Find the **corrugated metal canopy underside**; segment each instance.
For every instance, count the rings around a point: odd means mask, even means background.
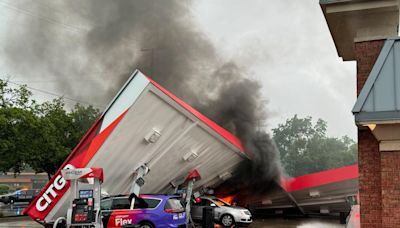
[[[197,120],[182,114],[182,108],[171,102],[166,95],[157,90],[151,83],[127,113],[115,130],[89,163],[88,167],[105,167],[105,181],[102,188],[111,194],[127,193],[131,185],[129,172],[133,172],[137,165],[147,163],[152,171],[145,177],[146,182],[141,192],[158,193],[166,187],[175,179],[188,174],[190,170],[197,169],[203,178],[197,182],[197,186],[210,185],[213,179],[218,179],[218,175],[228,172],[232,172],[234,167],[245,158],[238,150],[216,139],[217,135],[208,130]],[[159,140],[153,144],[146,143],[144,137],[154,129],[158,129],[162,134]],[[200,156],[191,162],[184,161],[183,156],[191,151],[195,152]]]
[[[153,81],[142,74],[137,70],[104,112],[98,136],[109,130],[110,125],[116,125],[96,152],[91,155],[87,153],[81,154],[83,160],[87,160],[86,167],[100,167],[104,169],[105,180],[101,188],[109,194],[128,194],[132,183],[134,170],[143,164],[147,164],[151,170],[144,178],[146,182],[140,192],[145,193],[165,193],[166,189],[171,189],[171,181],[181,180],[187,176],[191,170],[197,169],[202,178],[195,183],[195,188],[215,186],[222,182],[221,175],[234,172],[239,163],[248,158],[243,152],[243,148],[237,138],[198,112]],[[48,215],[45,220],[53,220],[58,217],[65,215],[69,199],[68,191],[54,207]],[[144,137],[157,130],[161,135],[156,143],[148,143]],[[184,160],[184,155],[194,152],[199,156],[191,161]]]
[[[290,179],[283,180],[282,189],[273,192],[254,204],[257,209],[262,209],[279,210],[291,208],[297,208],[306,214],[320,213],[320,209],[327,209],[330,213],[345,212],[350,210],[351,205],[348,201],[348,197],[355,196],[358,192],[358,165],[352,165],[310,174]]]

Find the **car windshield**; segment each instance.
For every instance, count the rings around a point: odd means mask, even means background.
[[[216,198],[217,199],[213,199],[214,202],[219,206],[229,206],[231,205],[221,200]]]

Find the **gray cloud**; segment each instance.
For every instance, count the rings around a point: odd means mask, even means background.
[[[25,78],[34,77],[44,79],[49,75],[55,78],[55,84],[58,89],[74,97],[102,104],[109,100],[130,74],[133,69],[138,68],[165,87],[238,136],[242,141],[253,162],[242,165],[246,170],[240,170],[240,184],[247,189],[260,191],[260,187],[265,186],[265,182],[274,182],[279,180],[280,171],[277,151],[268,134],[258,127],[259,122],[267,117],[261,93],[261,85],[258,81],[249,79],[249,70],[242,64],[236,64],[242,61],[234,56],[227,58],[219,54],[218,50],[194,22],[188,2],[177,0],[162,1],[130,0],[109,1],[105,0],[92,0],[83,2],[44,2],[32,2],[30,10],[39,15],[51,15],[51,17],[25,17],[21,19],[22,26],[16,33],[11,26],[6,36],[4,52],[7,63],[11,68],[18,68],[25,72]],[[74,33],[78,31],[76,36],[59,33],[60,26]],[[62,22],[65,16],[76,24],[72,27]],[[63,13],[53,13],[57,9],[63,9]],[[27,7],[21,2],[17,7]]]

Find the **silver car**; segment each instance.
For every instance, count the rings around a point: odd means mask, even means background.
[[[226,227],[230,227],[235,224],[248,224],[252,223],[252,215],[248,209],[242,207],[232,206],[216,197],[210,196],[204,196],[200,197],[201,201],[197,203],[192,204],[191,209],[191,215],[194,220],[202,220],[203,211],[204,207],[214,207],[214,221]]]

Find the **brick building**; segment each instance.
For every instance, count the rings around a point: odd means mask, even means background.
[[[356,124],[358,128],[359,185],[360,203],[360,219],[361,227],[400,227],[400,107],[400,41],[397,37],[399,21],[399,2],[395,0],[376,0],[372,1],[364,0],[320,0],[320,4],[336,47],[338,54],[345,61],[357,60],[357,101],[353,109]]]
[[[35,173],[32,171],[26,171],[19,173],[21,174],[15,175],[12,173],[0,173],[0,185],[6,185],[10,188],[10,192],[11,191],[19,189],[40,189],[47,183],[48,179],[47,174],[45,173]]]

